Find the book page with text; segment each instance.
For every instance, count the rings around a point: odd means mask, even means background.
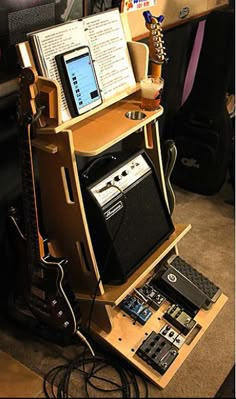
[[[84,28],[86,32],[96,71],[103,99],[109,98],[125,90],[130,87],[134,87],[136,83],[131,63],[128,48],[118,8],[104,12],[92,15],[83,19]]]

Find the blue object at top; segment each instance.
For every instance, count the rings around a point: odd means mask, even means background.
[[[144,11],[143,14],[146,23],[151,24],[152,22],[152,15],[150,11]],[[161,15],[158,17],[154,17],[157,19],[158,23],[162,23],[164,19],[164,17],[165,16]]]

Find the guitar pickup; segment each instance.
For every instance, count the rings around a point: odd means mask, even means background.
[[[31,289],[31,293],[42,300],[45,300],[46,298],[45,292],[39,288],[34,286],[32,286]]]

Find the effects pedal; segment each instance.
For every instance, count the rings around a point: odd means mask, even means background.
[[[167,264],[173,268],[179,273],[201,292],[205,295],[205,300],[202,305],[203,308],[207,310],[212,306],[212,303],[215,303],[221,294],[222,290],[206,277],[194,268],[182,258],[177,255],[173,255],[167,260]]]
[[[198,310],[202,308],[206,300],[206,295],[195,286],[178,271],[171,266],[170,265],[166,272],[161,276],[161,280],[162,284],[165,288],[169,294],[174,300],[177,304],[181,298],[181,304],[186,303],[194,309]]]
[[[141,358],[162,375],[166,372],[174,360],[178,355],[178,349],[175,347],[164,337],[162,335],[152,331],[151,333],[138,349],[136,353]]]
[[[147,302],[153,309],[158,310],[161,305],[165,302],[166,298],[159,292],[153,287],[147,283],[148,284],[146,284],[138,289],[137,291],[142,295]]]
[[[201,291],[179,272],[170,265],[163,273],[156,278],[156,275],[151,282],[154,287],[158,290],[172,303],[177,303],[187,310],[191,315],[195,315],[204,305],[207,298],[205,294]]]
[[[183,344],[185,340],[185,338],[173,329],[169,324],[165,324],[163,328],[160,330],[160,334],[165,337],[165,338],[179,349],[180,349]]]
[[[147,321],[152,315],[152,313],[150,309],[146,306],[136,297],[132,295],[129,295],[121,302],[120,307],[123,311],[129,315],[136,321],[143,325],[147,322]]]
[[[164,318],[168,321],[182,333],[186,336],[192,329],[195,326],[196,322],[185,310],[176,304],[172,304],[167,310],[164,314],[163,317]]]

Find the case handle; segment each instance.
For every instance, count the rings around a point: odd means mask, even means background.
[[[115,156],[111,154],[106,154],[108,155],[105,155],[92,161],[91,163],[85,170],[82,174],[82,177],[85,179],[89,179],[89,174],[94,167],[99,163],[103,161],[111,161],[116,160],[116,158]]]

